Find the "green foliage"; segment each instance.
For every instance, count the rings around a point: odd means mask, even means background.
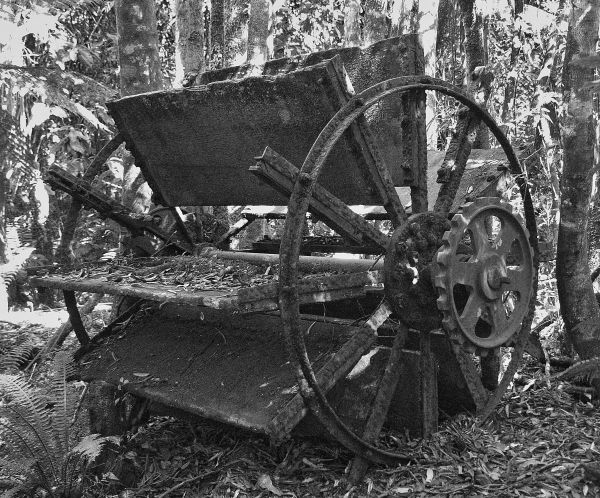
[[[65,353],[59,353],[54,360],[54,375],[47,396],[42,396],[23,378],[13,375],[0,374],[0,390],[2,401],[0,405],[0,440],[4,442],[0,450],[0,471],[12,486],[3,496],[11,496],[17,493],[34,493],[41,490],[51,497],[78,497],[82,495],[84,481],[89,465],[97,459],[106,443],[116,439],[91,435],[84,438],[74,446],[71,440],[71,423],[77,403],[68,387],[67,380],[72,372],[71,357]]]

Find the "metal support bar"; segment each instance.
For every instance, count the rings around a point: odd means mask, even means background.
[[[359,271],[382,270],[384,266],[383,259],[374,260],[309,256],[300,256],[298,266],[299,268],[321,270],[342,270],[359,272]],[[225,251],[210,249],[210,248],[201,254],[205,256],[214,256],[220,259],[229,260],[246,261],[252,263],[260,263],[264,264],[275,265],[280,263],[280,258],[278,254],[258,253],[236,251]]]
[[[315,183],[309,203],[309,210],[341,235],[345,236],[357,243],[361,243],[366,239],[377,244],[385,253],[389,240],[382,232],[370,224],[361,216],[352,211],[347,204],[332,194],[318,183]],[[249,168],[250,171],[287,197],[292,193],[299,171],[295,166],[269,147],[267,147],[257,163]]]
[[[252,222],[257,218],[253,217],[245,217],[237,221],[215,244],[217,247],[221,248],[230,241],[230,239],[239,233],[243,230]]]
[[[65,303],[69,316],[71,324],[78,340],[84,346],[88,345],[90,341],[90,338],[83,323],[77,306],[77,303],[74,291],[63,290],[63,292]]]
[[[187,242],[193,247],[194,242],[193,238],[190,233],[184,222],[182,215],[181,208],[177,207],[170,207],[169,209],[173,216],[175,220],[176,225],[179,231]]]

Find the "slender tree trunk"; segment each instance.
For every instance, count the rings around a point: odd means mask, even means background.
[[[360,46],[362,38],[361,34],[360,15],[361,4],[360,0],[346,0],[344,3],[344,46],[348,47],[355,46]]]
[[[4,264],[7,263],[6,250],[6,245],[7,241],[6,236],[6,204],[9,185],[9,181],[6,177],[2,168],[0,168],[0,264]],[[1,281],[0,285],[3,285]]]
[[[459,0],[458,3],[461,11],[465,32],[465,42],[464,47],[466,58],[466,84],[467,88],[472,95],[476,94],[478,82],[473,78],[475,74],[476,69],[487,65],[487,54],[485,53],[484,32],[484,20],[482,14],[475,9],[475,0]],[[487,149],[490,147],[489,136],[489,132],[486,125],[482,124],[479,129],[473,147]]]
[[[597,123],[594,115],[598,110],[594,100],[594,93],[598,89],[585,86],[594,80],[594,70],[580,60],[595,55],[600,23],[600,9],[597,1],[573,0],[569,26],[563,76],[564,100],[567,107],[561,131],[564,145],[564,164],[561,182],[561,203],[557,253],[556,275],[561,312],[569,338],[580,357],[585,358],[600,355],[600,311],[593,290],[588,262],[588,233],[587,228],[592,192],[594,170],[597,166],[595,155],[598,139]]]
[[[270,0],[250,0],[250,15],[248,27],[248,41],[247,62],[254,64],[262,64],[269,59],[272,53],[272,43],[269,42],[270,14],[269,10]]]
[[[155,10],[155,2],[151,0],[115,0],[115,8],[117,28],[120,75],[120,93],[124,96],[163,89],[163,78],[159,53],[157,28]],[[129,155],[124,161],[123,204],[132,206],[135,199],[136,193],[132,188],[140,172]]]
[[[388,37],[390,32],[390,24],[387,17],[387,9],[384,9],[385,3],[378,0],[364,0],[362,3],[364,11],[363,45],[367,46],[375,42]]]
[[[171,11],[175,21],[175,52],[176,74],[176,86],[180,86],[184,80],[186,74],[202,72],[204,65],[204,31],[203,0],[171,0]]]
[[[210,69],[218,69],[223,67],[225,39],[224,10],[225,5],[223,0],[211,0],[211,6],[210,29]]]
[[[120,89],[122,96],[131,95],[156,90],[163,88],[163,79],[159,54],[158,39],[155,9],[155,2],[151,0],[116,0],[114,5],[116,16],[118,43],[118,52],[120,72]]]
[[[248,25],[248,0],[224,0],[225,23],[224,24],[224,35],[225,41],[223,55],[223,63],[224,67],[243,63],[247,61]]]

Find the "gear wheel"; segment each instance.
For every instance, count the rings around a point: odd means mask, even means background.
[[[529,234],[519,215],[513,213],[512,206],[494,197],[478,199],[461,207],[451,220],[451,228],[443,235],[443,243],[434,260],[433,282],[439,293],[437,305],[443,316],[442,323],[452,341],[461,345],[464,350],[485,356],[490,349],[510,345],[512,339],[519,330],[528,311],[533,291],[534,272],[533,253],[529,243]]]

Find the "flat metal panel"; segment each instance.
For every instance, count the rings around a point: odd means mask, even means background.
[[[357,91],[391,77],[422,72],[419,60],[420,49],[416,37],[401,37],[379,42],[365,49],[353,48],[321,52],[300,57],[270,61],[261,67],[241,66],[199,75],[198,80],[202,85],[184,89],[136,95],[108,103],[108,107],[150,185],[165,205],[287,205],[286,199],[250,174],[247,169],[268,145],[299,168],[320,131],[350,95],[352,86]],[[410,184],[414,141],[410,134],[415,116],[407,98],[391,99],[369,111],[367,119],[376,135],[396,185]],[[380,200],[367,188],[360,172],[360,150],[347,136],[336,147],[322,173],[320,182],[335,195],[350,204],[380,204]],[[345,76],[341,61],[347,67],[349,78]],[[330,57],[337,57],[337,64]]]

